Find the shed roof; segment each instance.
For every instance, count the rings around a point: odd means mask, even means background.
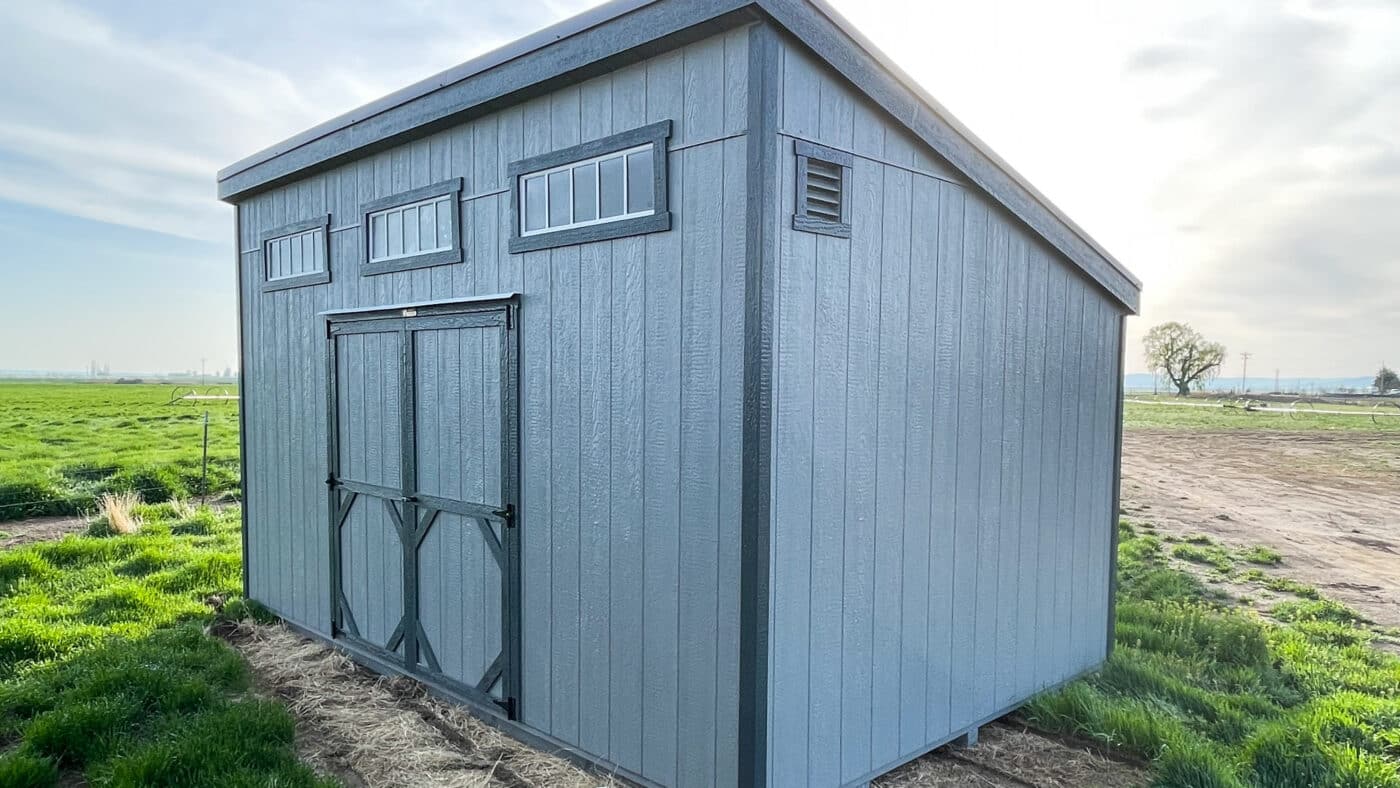
[[[820,0],[613,0],[311,128],[222,169],[217,174],[219,199],[235,203],[253,194],[556,88],[558,78],[583,79],[740,24],[766,19],[784,29],[844,77],[1095,280],[1130,311],[1137,312],[1141,281],[987,146],[840,15]]]

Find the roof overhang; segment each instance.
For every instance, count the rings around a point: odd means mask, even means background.
[[[218,174],[218,197],[233,203],[273,187],[465,121],[558,88],[561,80],[575,83],[742,24],[767,19],[783,29],[966,175],[970,180],[1080,268],[1131,313],[1139,310],[1140,281],[822,0],[613,0],[319,125],[224,168]]]

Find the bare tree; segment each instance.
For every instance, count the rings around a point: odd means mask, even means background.
[[[1187,324],[1176,322],[1168,322],[1153,327],[1143,339],[1146,358],[1153,371],[1162,373],[1176,386],[1178,395],[1189,396],[1193,384],[1199,386],[1217,375],[1225,359],[1225,349],[1223,345],[1205,340],[1201,335]]]
[[[1373,384],[1379,394],[1386,395],[1391,391],[1400,390],[1400,376],[1394,371],[1383,365],[1378,372],[1376,376]]]

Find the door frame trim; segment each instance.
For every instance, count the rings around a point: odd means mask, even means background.
[[[416,500],[416,370],[414,333],[420,330],[500,327],[500,450],[501,508],[486,515],[500,523],[505,561],[502,568],[501,655],[501,700],[471,685],[435,671],[425,671],[418,663],[418,589],[416,540],[400,539],[403,550],[403,642],[402,673],[440,685],[468,704],[493,706],[510,719],[519,719],[521,691],[521,554],[518,515],[520,509],[519,296],[510,295],[320,314],[326,347],[325,366],[326,422],[327,547],[330,560],[330,639],[350,643],[392,663],[401,658],[343,628],[341,601],[343,595],[340,553],[341,517],[337,383],[337,337],[359,333],[396,333],[400,334],[399,393],[400,397],[401,485],[397,496],[404,520],[418,525],[418,506]],[[366,487],[352,481],[346,487]]]

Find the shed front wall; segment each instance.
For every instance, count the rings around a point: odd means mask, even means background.
[[[1114,417],[1120,311],[1106,294],[923,146],[870,106],[799,46],[788,41],[780,49],[779,194],[774,336],[771,602],[769,670],[769,783],[776,786],[831,786],[866,779],[906,760],[1042,690],[1097,665],[1106,655],[1115,445]],[[793,230],[796,138],[853,152],[849,240]]]
[[[251,198],[238,206],[245,369],[247,557],[251,595],[291,621],[329,635],[325,343],[318,313],[507,292],[520,292],[521,369],[522,721],[546,734],[657,782],[675,785],[733,784],[736,780],[738,621],[748,31],[737,29]],[[674,124],[669,146],[671,231],[516,255],[507,253],[511,216],[506,168],[510,162],[669,118]],[[459,264],[372,276],[360,276],[360,205],[379,198],[459,176],[463,181],[460,215],[465,260]],[[330,283],[263,293],[260,237],[265,230],[330,213]],[[388,581],[362,604],[396,606],[400,590]],[[395,545],[364,555],[387,563],[398,556]]]

